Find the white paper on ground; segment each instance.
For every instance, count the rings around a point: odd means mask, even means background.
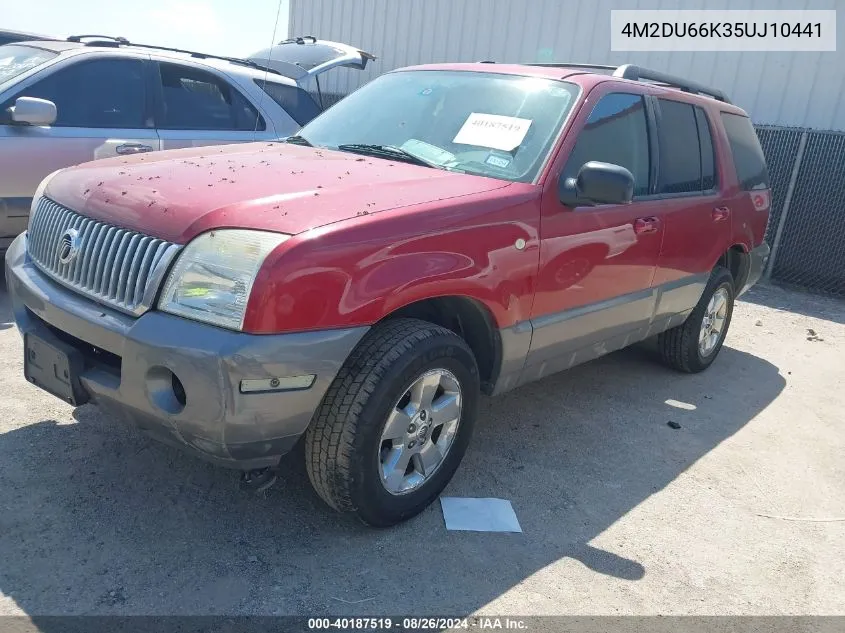
[[[507,151],[511,151],[520,145],[524,139],[532,122],[531,120],[514,117],[472,112],[453,139],[453,143],[472,145]]]
[[[440,497],[441,506],[447,530],[456,530],[490,532],[522,532],[521,528],[510,501],[496,498],[472,498]]]

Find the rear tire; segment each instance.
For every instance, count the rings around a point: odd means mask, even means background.
[[[470,439],[476,415],[479,395],[479,373],[474,356],[464,340],[451,331],[421,320],[402,318],[388,321],[374,327],[352,353],[329,388],[306,433],[305,440],[306,469],[314,489],[329,506],[341,512],[353,512],[368,525],[381,527],[393,525],[416,515],[433,502],[448,483],[459,465]],[[421,459],[424,446],[428,456],[440,460],[430,466]],[[438,421],[445,415],[449,404],[450,426]],[[422,403],[429,395],[428,404],[414,404],[415,398]]]
[[[734,280],[730,272],[722,266],[717,266],[711,273],[710,278],[698,303],[683,324],[659,334],[657,338],[658,349],[664,363],[676,370],[688,373],[698,373],[708,368],[714,361],[722,347],[730,325],[735,296]],[[716,332],[715,327],[721,328]]]

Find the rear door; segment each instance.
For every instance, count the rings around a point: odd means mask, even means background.
[[[154,82],[156,123],[163,149],[170,149],[252,141],[277,136],[272,127],[251,101],[230,81],[222,74],[200,66],[181,63],[160,61],[155,63]]]
[[[656,316],[667,317],[684,312],[695,307],[713,266],[730,245],[732,208],[722,195],[724,180],[718,176],[721,166],[716,161],[714,123],[704,108],[689,103],[662,98],[655,98],[658,135],[658,184],[653,198],[658,205],[656,211],[664,227],[664,234],[654,283],[660,292]]]
[[[11,236],[23,231],[26,227],[32,195],[42,179],[54,170],[97,159],[160,149],[159,139],[153,124],[152,107],[147,90],[145,76],[149,60],[143,56],[123,57],[98,55],[94,58],[78,56],[53,65],[28,79],[0,104],[0,136],[3,146],[0,156],[0,237]],[[50,126],[32,126],[13,123],[7,110],[17,98],[25,96],[50,100],[57,106],[57,119]]]

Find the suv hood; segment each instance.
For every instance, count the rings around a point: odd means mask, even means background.
[[[266,142],[169,151],[94,161],[60,171],[49,182],[44,193],[54,201],[91,218],[182,244],[204,231],[216,228],[251,228],[294,234],[360,215],[490,191],[508,186],[509,182],[324,149]]]

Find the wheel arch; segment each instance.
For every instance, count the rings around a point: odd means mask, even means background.
[[[460,336],[472,350],[479,368],[482,392],[489,395],[493,390],[500,373],[502,361],[502,339],[492,311],[479,300],[461,295],[446,295],[417,300],[395,309],[378,322],[399,318],[414,318],[429,322],[446,328]]]
[[[723,266],[729,270],[734,280],[734,286],[737,292],[743,287],[748,277],[750,270],[750,260],[746,246],[742,244],[734,244],[723,253],[716,262],[717,267],[719,265]]]

